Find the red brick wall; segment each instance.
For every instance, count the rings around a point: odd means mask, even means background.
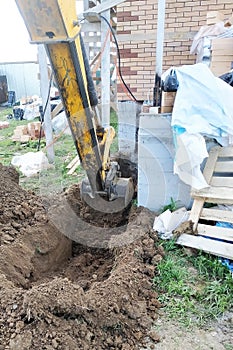
[[[121,60],[122,74],[125,81],[138,100],[143,100],[147,99],[148,92],[153,88],[154,83],[156,52],[157,5],[157,1],[153,0],[128,0],[117,6],[117,35],[121,56]],[[165,33],[164,48],[163,71],[164,71],[173,65],[176,66],[195,63],[195,56],[190,54],[190,49],[194,35],[196,34],[200,27],[206,24],[206,15],[208,11],[221,11],[227,18],[231,16],[233,9],[233,0],[197,0],[193,1],[171,0],[166,0]],[[118,79],[118,100],[124,100],[129,99]]]

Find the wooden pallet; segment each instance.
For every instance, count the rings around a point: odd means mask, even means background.
[[[221,210],[217,206],[208,208],[203,207],[205,203],[229,205],[233,205],[233,147],[214,147],[211,150],[203,172],[205,179],[210,186],[201,190],[192,190],[191,195],[194,199],[190,215],[190,219],[194,224],[194,231],[197,235],[183,234],[178,238],[177,243],[186,246],[202,250],[206,252],[233,260],[233,229],[229,228],[215,226],[212,222],[220,222],[233,223],[233,211],[229,211],[226,207]]]

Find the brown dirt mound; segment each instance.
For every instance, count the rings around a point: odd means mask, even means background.
[[[55,205],[48,209],[44,202],[33,193],[24,191],[17,183],[17,174],[13,169],[0,166],[1,203],[0,234],[1,239],[0,254],[0,349],[12,349],[16,350],[31,349],[59,349],[63,350],[80,349],[139,349],[147,335],[154,340],[159,338],[149,330],[157,316],[159,305],[151,284],[156,263],[161,257],[162,251],[156,250],[154,242],[156,238],[151,231],[153,216],[149,211],[142,209],[128,209],[121,213],[111,216],[98,213],[83,205],[80,199],[78,187],[74,186],[67,191]],[[62,234],[68,228],[68,236],[80,233],[81,241],[73,243]],[[63,217],[58,224],[58,215]],[[85,238],[88,232],[89,238]]]

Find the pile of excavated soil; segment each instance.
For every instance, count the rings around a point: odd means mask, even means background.
[[[156,292],[152,288],[152,280],[156,264],[161,258],[163,252],[155,248],[156,237],[151,230],[153,219],[152,212],[138,208],[128,208],[120,213],[110,215],[97,212],[82,203],[78,186],[72,187],[51,205],[35,195],[20,188],[17,173],[11,168],[0,166],[0,194],[1,198],[0,215],[0,349],[22,350],[27,349],[95,350],[110,349],[138,349],[149,336],[154,342],[159,340],[158,335],[151,331],[151,326],[158,315],[159,305]],[[68,237],[75,239],[74,243]]]

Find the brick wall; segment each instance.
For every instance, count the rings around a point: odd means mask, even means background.
[[[154,83],[156,52],[157,5],[156,0],[129,0],[117,6],[117,35],[121,56],[121,60],[122,74],[126,83],[137,99],[142,101],[147,99],[148,92],[152,90]],[[166,0],[165,33],[164,47],[163,70],[164,71],[173,65],[176,66],[195,63],[195,56],[190,54],[190,49],[194,35],[196,34],[200,27],[206,24],[206,15],[208,11],[221,11],[227,18],[231,16],[233,9],[233,4],[232,0],[197,0],[193,1],[171,0]],[[126,100],[130,99],[118,78],[118,100]]]

